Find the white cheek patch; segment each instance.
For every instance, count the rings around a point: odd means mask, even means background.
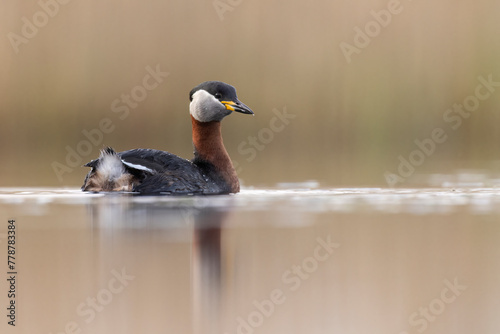
[[[204,90],[198,90],[193,94],[191,103],[190,104],[190,114],[197,120],[201,122],[208,122],[214,120],[218,109],[223,105],[211,94]]]

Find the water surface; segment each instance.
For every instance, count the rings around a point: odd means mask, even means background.
[[[141,333],[442,333],[497,333],[500,329],[498,317],[500,269],[500,189],[462,187],[407,189],[359,188],[325,189],[306,183],[281,185],[273,189],[245,189],[238,195],[202,197],[153,197],[122,194],[87,194],[76,189],[0,188],[0,240],[2,252],[6,252],[7,219],[15,219],[17,226],[17,316],[15,329],[8,325],[4,314],[2,328],[21,333]],[[8,285],[2,280],[2,303],[6,306]]]

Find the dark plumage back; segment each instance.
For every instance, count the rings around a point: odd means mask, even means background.
[[[190,194],[214,194],[227,193],[226,185],[222,182],[217,182],[217,172],[212,164],[204,161],[197,165],[190,161],[179,157],[168,152],[150,149],[135,149],[118,153],[110,148],[105,148],[99,158],[90,162],[84,166],[93,168],[86,176],[82,190],[89,191],[113,191],[122,190],[147,194],[153,194],[158,193],[183,195]],[[131,187],[123,186],[126,180]]]

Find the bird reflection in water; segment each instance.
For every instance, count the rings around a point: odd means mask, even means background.
[[[147,235],[148,239],[161,237],[161,241],[168,240],[191,242],[190,270],[191,274],[192,320],[193,333],[221,333],[222,309],[222,276],[221,227],[230,214],[232,200],[231,196],[179,197],[169,197],[127,196],[111,194],[98,198],[89,207],[90,220],[94,234],[98,233],[99,239],[104,242],[120,242],[120,234]],[[147,247],[154,251],[153,243],[149,241]],[[140,280],[147,285],[147,276]],[[118,256],[115,249],[112,256]],[[114,259],[118,261],[123,259]]]
[[[220,329],[221,317],[221,296],[222,292],[221,261],[222,256],[221,249],[221,226],[228,213],[227,211],[219,211],[210,208],[200,212],[195,219],[195,225],[192,247],[192,283],[194,315],[193,323],[194,329],[194,333],[221,333]]]

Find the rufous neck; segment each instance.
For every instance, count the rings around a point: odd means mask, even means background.
[[[215,166],[226,182],[230,185],[232,192],[239,192],[239,182],[235,171],[229,156],[224,146],[221,131],[221,122],[217,121],[209,122],[200,122],[191,115],[192,125],[192,136],[195,153],[195,159],[198,159],[209,162]]]

